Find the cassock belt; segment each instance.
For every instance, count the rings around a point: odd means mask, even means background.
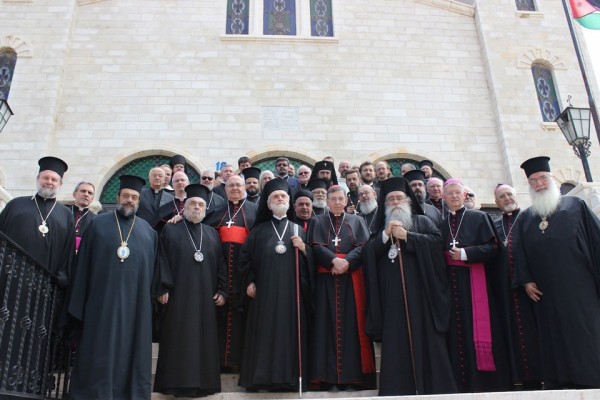
[[[225,226],[218,227],[219,236],[222,243],[229,243],[233,242],[234,243],[243,244],[245,240],[248,235],[248,231],[245,227],[233,226],[229,228]]]
[[[486,280],[484,263],[467,263],[461,260],[452,260],[448,251],[444,251],[445,260],[447,265],[452,266],[466,267],[470,269],[471,297],[472,301],[473,327],[473,338],[476,354],[477,369],[481,371],[496,371],[492,349],[492,340],[490,315]]]
[[[364,277],[361,266],[353,271],[347,270],[344,274],[350,274],[352,279],[354,292],[355,306],[358,326],[359,340],[361,351],[361,371],[366,374],[375,372],[375,368],[374,357],[369,339],[365,332],[366,316],[366,296],[364,280]],[[317,273],[331,274],[331,270],[321,266],[317,266]],[[344,259],[346,258],[346,254],[338,253],[337,252],[336,257]]]

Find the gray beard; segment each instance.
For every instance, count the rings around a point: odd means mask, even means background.
[[[324,209],[322,208],[326,208],[327,204],[326,200],[319,200],[315,199],[314,201],[313,199],[313,207]]]
[[[52,199],[56,197],[57,195],[57,190],[56,190],[52,188],[42,187],[38,189],[38,192],[39,196],[45,199]]]
[[[557,186],[551,181],[548,188],[541,192],[535,192],[535,190],[531,188],[529,189],[532,203],[530,208],[533,214],[542,217],[546,217],[552,214],[558,207],[560,200],[560,192]]]
[[[270,208],[273,214],[273,215],[281,217],[286,215],[289,205],[285,204],[286,205],[280,204],[282,205],[276,204],[274,205],[270,205]]]
[[[376,200],[373,200],[366,203],[360,203],[360,209],[363,214],[369,214],[374,211],[377,207],[378,205]]]
[[[393,219],[402,223],[405,230],[410,230],[413,224],[412,219],[412,213],[410,205],[398,205],[390,207],[386,207],[385,213],[386,221],[386,227]]]
[[[205,216],[205,212],[199,211],[188,211],[188,210],[184,208],[183,213],[184,218],[191,222],[195,224],[202,222]]]
[[[124,216],[128,218],[135,214],[137,212],[138,208],[137,206],[132,207],[132,206],[124,204],[120,204],[118,208],[118,211]]]

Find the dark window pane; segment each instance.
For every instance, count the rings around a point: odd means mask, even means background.
[[[227,0],[227,11],[226,34],[248,34],[249,20],[249,0]]]
[[[295,0],[264,0],[264,10],[263,33],[265,35],[296,35],[296,17]]]
[[[522,11],[536,11],[536,6],[535,8],[534,0],[515,0],[516,4],[517,10]]]
[[[532,67],[532,73],[537,94],[539,105],[544,122],[553,122],[560,113],[557,95],[551,69],[541,64],[534,64]]]
[[[332,9],[331,0],[310,0],[311,28],[311,36],[328,37],[333,37],[333,30]]]

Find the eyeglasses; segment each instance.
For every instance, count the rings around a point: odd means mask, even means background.
[[[549,176],[545,175],[543,175],[538,178],[536,178],[528,179],[529,184],[532,185],[536,185],[538,182],[545,183],[549,180]]]
[[[206,176],[202,176],[201,179],[203,180],[207,180],[211,181],[215,179],[214,178]]]
[[[307,175],[310,173],[306,171],[303,172],[299,172],[298,175]]]
[[[467,196],[473,198],[475,197],[475,194],[473,193],[467,193]]]

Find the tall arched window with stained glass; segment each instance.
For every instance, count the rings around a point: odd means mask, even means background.
[[[560,109],[558,101],[558,96],[551,67],[541,63],[533,63],[531,68],[540,109],[542,116],[544,122],[553,122],[560,113]]]

